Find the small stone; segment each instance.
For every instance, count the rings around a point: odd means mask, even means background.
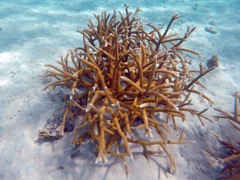
[[[219,62],[218,64],[219,60],[219,59],[217,55],[213,55],[212,58],[207,61],[206,66],[209,68],[215,67],[219,67]]]
[[[216,29],[212,26],[207,26],[205,29],[205,31],[210,33],[215,34],[217,33]]]

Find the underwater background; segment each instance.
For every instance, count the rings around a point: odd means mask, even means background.
[[[115,10],[124,12],[124,3],[128,4],[130,11],[134,11],[139,6],[141,10],[138,15],[144,23],[151,23],[159,27],[166,28],[173,14],[178,14],[182,17],[175,21],[170,31],[183,36],[188,26],[197,28],[188,39],[184,46],[200,53],[203,58],[189,57],[193,62],[192,66],[197,68],[200,61],[205,67],[208,60],[215,55],[219,57],[219,66],[201,81],[208,87],[203,91],[217,103],[216,107],[220,107],[225,110],[231,112],[233,108],[233,94],[240,89],[240,0],[153,0],[130,0],[126,1],[120,0],[67,0],[0,0],[0,168],[0,179],[127,179],[125,172],[120,160],[113,159],[110,163],[104,166],[95,165],[95,153],[91,145],[86,144],[82,149],[79,157],[72,159],[70,156],[72,148],[70,134],[65,136],[63,141],[38,143],[38,131],[43,128],[48,118],[54,113],[60,102],[59,92],[42,91],[48,82],[38,77],[45,69],[44,64],[53,64],[73,48],[82,46],[82,35],[76,31],[87,28],[88,19],[94,19],[93,13],[99,14],[103,11],[111,13]],[[165,153],[150,159],[150,162],[136,153],[136,159],[128,162],[130,174],[129,179],[214,179],[219,176],[221,164],[211,160],[204,151],[215,146],[214,133],[223,134],[228,138],[239,139],[239,134],[233,132],[230,125],[226,124],[210,123],[203,127],[198,123],[191,122],[190,125],[186,125],[187,132],[186,137],[197,142],[196,143],[179,147],[174,147],[172,152],[179,170],[177,174],[172,174],[168,172],[169,163]],[[199,103],[200,108],[205,106]]]

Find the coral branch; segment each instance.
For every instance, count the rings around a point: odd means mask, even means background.
[[[140,10],[138,7],[134,13],[129,12],[127,4],[125,6],[125,15],[119,11],[120,18],[117,18],[117,14],[115,10],[112,15],[104,12],[100,15],[94,15],[95,21],[89,20],[88,28],[78,32],[82,33],[83,41],[83,47],[77,47],[58,62],[59,66],[46,65],[48,68],[42,77],[52,77],[55,81],[48,84],[46,88],[51,87],[54,89],[59,86],[67,89],[70,94],[66,95],[66,104],[64,112],[59,124],[49,132],[49,127],[39,133],[39,137],[44,138],[51,137],[60,138],[58,130],[63,134],[67,123],[72,119],[72,123],[76,126],[74,132],[73,143],[77,146],[88,139],[95,143],[99,154],[96,158],[96,163],[100,162],[107,163],[107,155],[111,155],[119,157],[123,161],[127,174],[128,170],[126,163],[125,157],[133,158],[131,145],[141,146],[147,158],[150,153],[147,146],[158,145],[166,153],[170,161],[170,172],[176,171],[176,164],[168,149],[169,145],[186,144],[192,142],[184,140],[184,129],[181,135],[179,141],[172,140],[170,135],[172,127],[167,125],[172,119],[173,129],[178,130],[177,119],[187,120],[186,112],[197,116],[202,123],[204,119],[209,120],[204,114],[206,110],[200,111],[191,108],[191,93],[200,94],[208,101],[214,105],[214,101],[209,98],[202,93],[194,89],[194,85],[199,86],[203,86],[199,80],[214,68],[208,69],[204,71],[200,65],[200,74],[195,78],[192,72],[199,72],[194,70],[190,71],[188,66],[192,63],[184,58],[180,52],[184,52],[199,55],[197,52],[181,47],[195,29],[188,28],[184,36],[181,37],[176,34],[169,34],[170,27],[174,21],[181,16],[175,14],[162,34],[161,29],[151,24],[146,24],[152,29],[149,32],[145,29],[137,15]],[[151,138],[147,141],[142,137],[138,137],[135,132],[140,132],[143,128],[148,136],[153,137],[153,133],[157,133],[157,137]],[[235,114],[231,119],[238,122],[239,115],[235,109]],[[157,113],[165,114],[166,119],[156,118]]]

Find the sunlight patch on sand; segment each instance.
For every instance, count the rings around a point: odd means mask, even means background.
[[[4,63],[11,62],[17,57],[21,54],[17,52],[16,53],[6,52],[2,53],[0,55],[0,63]]]
[[[0,78],[0,86],[4,86],[9,84],[11,82],[8,80],[1,80]]]

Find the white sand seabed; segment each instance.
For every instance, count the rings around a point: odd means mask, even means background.
[[[37,3],[29,0],[24,0],[20,3],[13,1],[0,1],[0,110],[0,179],[12,180],[19,179],[87,179],[91,180],[100,179],[127,179],[121,160],[108,156],[108,162],[105,166],[95,165],[96,153],[94,145],[90,143],[85,143],[80,148],[80,156],[73,158],[69,157],[72,151],[72,133],[67,134],[61,141],[38,143],[38,131],[43,128],[46,121],[53,113],[59,105],[59,99],[49,98],[49,90],[45,91],[41,90],[46,84],[39,76],[44,70],[44,64],[53,64],[70,49],[81,45],[81,35],[75,30],[86,28],[88,17],[92,18],[92,13],[99,13],[105,9],[111,13],[113,9],[124,10],[124,0],[117,4],[112,1],[106,1],[107,5],[98,1],[91,3],[86,1],[71,3],[64,1],[45,1]],[[233,94],[240,89],[240,34],[239,30],[240,22],[238,13],[239,5],[233,0],[228,2],[218,1],[193,1],[171,1],[167,3],[161,3],[157,6],[156,0],[154,6],[147,7],[143,0],[139,3],[129,2],[131,10],[142,4],[142,11],[139,15],[145,23],[149,22],[166,25],[174,13],[180,13],[183,17],[174,23],[172,30],[184,35],[187,25],[193,26],[198,25],[197,29],[188,40],[185,46],[201,53],[203,57],[202,61],[193,55],[193,66],[197,68],[200,61],[205,65],[206,61],[213,55],[218,55],[220,59],[220,66],[201,80],[208,88],[200,90],[217,102],[216,106],[228,111],[233,111]],[[168,146],[178,168],[178,173],[173,175],[168,172],[169,160],[166,154],[153,155],[148,162],[142,154],[142,148],[132,147],[134,159],[127,162],[130,174],[129,179],[133,180],[156,179],[195,179],[203,180],[214,179],[218,176],[220,164],[206,153],[205,149],[218,150],[220,146],[213,134],[218,134],[225,138],[240,139],[239,134],[234,133],[233,129],[225,120],[218,123],[212,117],[215,113],[211,106],[208,115],[215,123],[205,122],[204,128],[196,117],[188,116],[188,121],[183,123],[178,122],[179,128],[178,134],[171,132],[172,139],[178,139],[182,129],[186,127],[186,141],[195,141],[195,143],[186,145],[176,145]],[[201,97],[194,95],[195,108],[202,109],[208,106],[206,102],[201,102]],[[203,30],[209,25],[209,21],[214,21],[217,34],[212,34]],[[193,8],[197,4],[197,9]]]

